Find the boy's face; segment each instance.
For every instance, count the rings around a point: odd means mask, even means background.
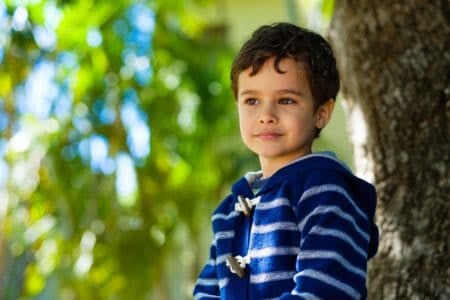
[[[314,112],[314,103],[309,83],[303,65],[290,58],[286,58],[280,61],[280,68],[284,73],[278,73],[274,68],[274,58],[266,61],[257,74],[250,76],[251,68],[240,73],[238,79],[238,85],[237,102],[241,135],[244,142],[249,149],[258,155],[263,169],[268,169],[270,174],[263,174],[268,177],[275,171],[290,161],[310,153],[312,142],[314,138],[315,127],[323,127],[320,121],[320,113]]]

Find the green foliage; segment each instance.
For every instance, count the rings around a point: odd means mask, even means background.
[[[192,1],[150,1],[145,5],[126,1],[27,1],[23,2],[9,1],[5,3],[7,22],[0,23],[0,60],[0,117],[7,121],[1,122],[0,158],[5,164],[6,180],[0,184],[0,222],[2,240],[0,256],[0,299],[188,299],[193,281],[204,259],[209,241],[209,215],[231,180],[249,166],[255,166],[254,159],[241,154],[242,148],[237,133],[234,105],[228,86],[230,52],[221,37],[210,34],[202,18],[188,13],[186,8],[208,4]],[[141,151],[131,142],[135,126],[142,129],[136,138],[143,140],[148,136],[150,148]],[[145,32],[135,32],[133,10],[148,12],[147,18],[139,21]],[[121,159],[132,162],[124,180],[120,180],[119,163]],[[128,103],[139,122],[130,125],[123,115]],[[25,11],[28,15],[22,25],[18,16]],[[47,77],[38,72],[38,66],[47,70]],[[42,92],[47,103],[36,102]],[[101,155],[102,163],[96,162],[94,155]],[[121,187],[131,185],[126,192],[120,192]]]

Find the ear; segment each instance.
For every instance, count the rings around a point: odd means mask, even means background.
[[[317,108],[316,113],[316,128],[317,128],[321,129],[325,127],[330,120],[334,109],[335,101],[334,99],[329,99],[329,100]]]

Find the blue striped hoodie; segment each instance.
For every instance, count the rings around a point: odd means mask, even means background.
[[[232,193],[226,197],[214,212],[212,217],[213,239],[210,249],[210,256],[197,281],[194,290],[194,299],[256,299],[365,299],[367,294],[366,281],[367,261],[376,253],[378,245],[378,230],[373,220],[376,203],[376,192],[372,185],[352,174],[350,170],[331,153],[321,152],[305,156],[285,166],[272,175],[254,195],[252,185],[261,173],[248,173],[232,186]]]

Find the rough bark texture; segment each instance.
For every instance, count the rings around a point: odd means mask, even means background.
[[[378,193],[377,221],[381,230],[380,251],[369,264],[369,299],[450,299],[450,251],[449,246],[450,234],[449,133],[448,129],[450,117],[450,58],[449,1],[406,1],[347,0],[336,2],[335,14],[331,25],[330,38],[337,56],[343,83],[342,94],[345,100],[355,143],[356,167],[375,182]]]

